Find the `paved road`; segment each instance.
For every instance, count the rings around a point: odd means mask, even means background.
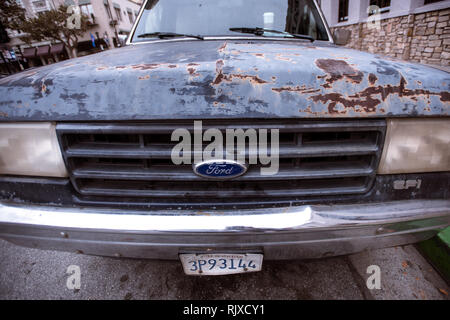
[[[156,261],[108,258],[22,248],[0,240],[0,299],[448,299],[449,288],[426,261],[411,246],[373,251],[347,257],[342,257],[311,261],[265,262],[262,273],[217,277],[189,277],[184,275],[178,261]],[[369,290],[365,284],[369,276],[366,272],[369,265],[380,265],[382,290]],[[80,266],[81,273],[81,290],[69,290],[66,285],[68,277],[67,268],[72,265]]]

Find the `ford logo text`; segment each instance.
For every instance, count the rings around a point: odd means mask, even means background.
[[[247,166],[238,162],[229,160],[219,160],[221,161],[214,160],[210,160],[193,165],[194,173],[202,177],[212,179],[220,180],[224,180],[236,178],[244,174],[247,170]]]

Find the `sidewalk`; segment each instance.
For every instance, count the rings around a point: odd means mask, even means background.
[[[43,251],[19,247],[0,240],[0,299],[185,299],[189,300],[194,299],[286,299],[290,300],[309,299],[448,299],[449,288],[436,272],[413,246],[407,246],[362,253],[351,256],[309,261],[287,261],[265,262],[261,273],[220,277],[191,277],[185,276],[178,261],[158,261],[105,258],[50,251]],[[368,276],[367,269],[369,265],[378,265],[381,270],[381,290],[369,290],[366,285]],[[73,264],[81,268],[81,290],[68,290],[66,284],[68,277],[67,268]]]

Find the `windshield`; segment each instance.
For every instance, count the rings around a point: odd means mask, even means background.
[[[252,28],[281,31],[277,33],[272,32],[256,33],[253,36],[288,37],[287,33],[309,36],[315,40],[329,40],[325,26],[312,0],[150,0],[146,3],[144,11],[133,35],[132,42],[148,41],[153,38],[158,39],[157,33],[170,33],[178,35],[223,36],[252,36],[249,32],[239,32],[238,28]]]

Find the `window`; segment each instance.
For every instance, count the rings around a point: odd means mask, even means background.
[[[133,23],[133,15],[131,11],[127,11],[127,13],[130,23]]]
[[[95,22],[94,17],[94,13],[93,8],[91,4],[84,4],[86,5],[82,5],[78,6],[80,7],[81,14],[86,15],[91,23],[93,23]]]
[[[390,0],[370,0],[370,6],[376,6],[380,9],[378,13],[382,13],[389,12],[390,8],[391,2]],[[377,13],[376,10],[372,10],[369,14],[370,15]]]
[[[37,0],[32,2],[34,11],[39,14],[40,13],[44,11],[50,10],[50,8],[48,5],[46,0]]]
[[[109,20],[113,20],[112,14],[109,6],[110,5],[104,4],[105,8],[106,11],[108,16]]]
[[[158,37],[139,37],[139,35],[160,32],[168,32],[209,36],[235,36],[252,37],[246,33],[234,32],[229,28],[254,27],[291,33],[308,35],[315,39],[328,41],[328,37],[325,26],[313,0],[231,0],[225,1],[213,0],[148,0],[141,14],[132,42],[143,41]],[[288,37],[283,33],[273,33],[267,32],[266,37]]]
[[[339,7],[338,18],[338,22],[341,22],[348,21],[349,4],[349,0],[339,0]]]
[[[120,8],[114,8],[117,18],[119,21],[122,21],[122,17]]]

